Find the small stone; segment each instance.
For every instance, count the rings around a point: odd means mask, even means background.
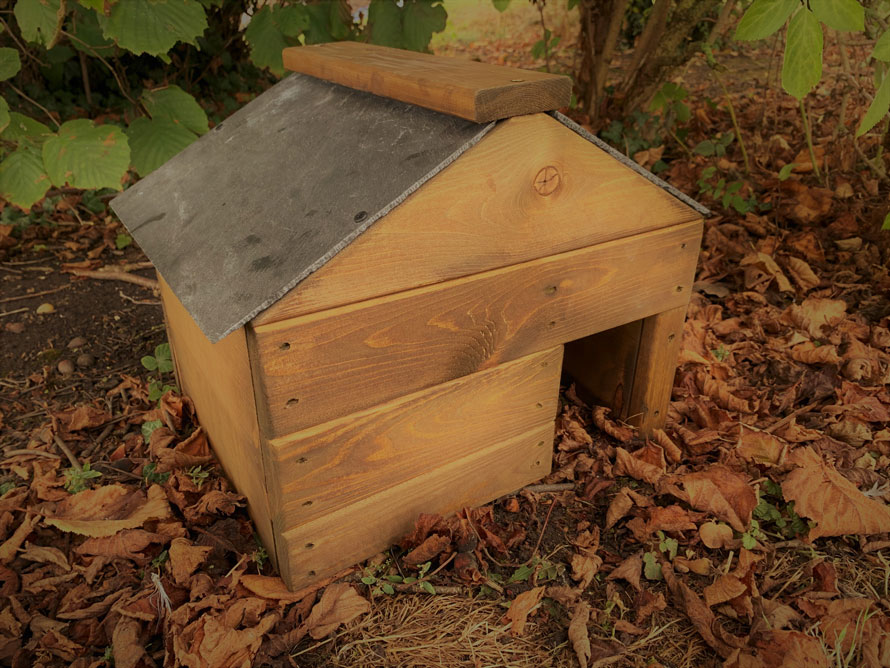
[[[43,303],[37,307],[36,312],[38,314],[49,314],[55,312],[55,308],[52,304],[48,303]]]
[[[5,326],[5,330],[15,334],[19,334],[23,332],[25,328],[25,324],[21,322],[16,322],[12,323],[7,323]]]
[[[63,375],[70,375],[74,372],[75,368],[73,363],[70,360],[64,359],[58,362],[57,367],[58,371]]]
[[[77,357],[76,362],[77,366],[83,368],[87,368],[93,365],[95,360],[93,356],[87,353],[82,353]]]
[[[74,349],[81,348],[87,344],[86,338],[78,336],[70,340],[66,347],[69,349]]]

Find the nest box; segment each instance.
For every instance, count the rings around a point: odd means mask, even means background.
[[[284,63],[295,71],[114,200],[112,206],[160,273],[162,299],[180,387],[191,397],[220,462],[247,502],[258,531],[289,587],[300,587],[377,553],[410,530],[418,513],[446,513],[487,502],[548,474],[561,371],[564,366],[584,389],[647,431],[663,423],[700,241],[704,209],[552,110],[569,103],[570,82],[564,77],[352,43],[287,48]]]

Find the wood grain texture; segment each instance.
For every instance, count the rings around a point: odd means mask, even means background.
[[[270,449],[275,473],[270,480],[270,505],[275,511],[274,526],[289,528],[306,522],[394,485],[501,441],[524,433],[556,416],[563,349],[559,346],[424,390],[271,442]]]
[[[261,538],[271,554],[276,548],[266,491],[264,453],[261,443],[244,328],[239,329],[215,344],[209,342],[163,279],[158,276],[169,340],[174,357],[181,390],[194,401],[198,417],[226,474],[239,492],[248,498],[248,508]]]
[[[631,322],[566,344],[564,368],[575,380],[577,393],[587,401],[610,407],[616,417],[626,418],[625,409],[632,393],[634,376],[640,343],[642,320]]]
[[[481,141],[280,300],[254,319],[254,324],[264,324],[580,248],[701,218],[699,214],[547,115],[541,114],[508,119],[493,130]]]
[[[254,359],[255,381],[263,399],[260,417],[266,434],[272,439],[444,382],[686,303],[697,256],[701,227],[700,221],[648,233],[294,319],[251,328],[247,341]]]
[[[353,88],[424,107],[480,123],[515,116],[558,109],[569,105],[571,93],[571,81],[568,77],[481,63],[465,59],[437,56],[358,42],[337,42],[324,44],[287,48],[283,50],[284,68]]]
[[[385,549],[409,532],[420,512],[447,515],[464,508],[483,504],[541,478],[550,471],[554,425],[551,421],[522,435],[480,450],[451,463],[437,468],[284,533],[282,537],[279,558],[281,575],[291,589],[304,586]]]
[[[683,304],[647,318],[643,322],[638,356],[634,374],[633,389],[625,410],[625,419],[632,424],[638,425],[643,436],[649,436],[654,429],[663,427],[665,421],[679,355],[687,304]]]

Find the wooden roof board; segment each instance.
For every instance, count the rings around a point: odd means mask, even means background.
[[[207,337],[214,343],[245,324],[325,263],[360,234],[483,137],[493,124],[484,125],[337,85],[297,73],[282,80],[155,171],[114,199],[111,206]]]
[[[466,59],[438,56],[359,42],[345,41],[285,48],[283,52],[283,61],[286,68],[353,88],[414,104],[478,122],[485,122],[514,116],[548,111],[568,106],[571,98],[572,80],[566,76],[489,64]]]

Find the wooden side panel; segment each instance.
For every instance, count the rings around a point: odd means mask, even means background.
[[[622,417],[633,390],[633,383],[643,322],[639,320],[565,344],[564,368],[577,381],[577,391],[586,400],[610,407],[614,414]]]
[[[413,392],[686,303],[696,260],[701,222],[669,228],[328,311],[254,328],[248,335],[265,403],[261,418],[269,438],[294,432]]]
[[[264,454],[261,446],[248,353],[244,329],[239,329],[215,344],[209,342],[165,282],[159,275],[160,291],[166,318],[168,334],[182,391],[193,400],[201,424],[207,432],[215,453],[227,475],[239,492],[248,498],[248,509],[264,544],[273,550],[275,545],[267,497],[264,472]]]
[[[282,576],[290,588],[298,588],[368,557],[388,547],[410,531],[417,516],[421,513],[449,514],[462,508],[482,504],[543,477],[550,471],[554,425],[551,421],[522,435],[476,452],[284,533],[280,544],[279,563]]]
[[[425,185],[278,302],[256,318],[254,324],[267,323],[556,254],[652,230],[699,219],[700,215],[552,118],[541,114],[514,118],[500,124],[476,146]]]
[[[482,123],[501,118],[557,109],[569,105],[571,93],[571,81],[568,77],[481,63],[466,59],[437,56],[364,43],[347,41],[283,49],[283,59],[285,68],[343,85]]]
[[[679,355],[687,304],[684,304],[647,318],[643,321],[639,352],[634,374],[633,389],[625,411],[625,416],[628,421],[639,426],[643,435],[650,435],[653,429],[663,427],[665,421]]]
[[[270,485],[271,505],[276,515],[275,526],[291,527],[304,523],[437,467],[459,459],[494,443],[520,435],[556,415],[563,348],[559,346],[407,396],[271,442],[269,451],[274,458],[275,484]]]

